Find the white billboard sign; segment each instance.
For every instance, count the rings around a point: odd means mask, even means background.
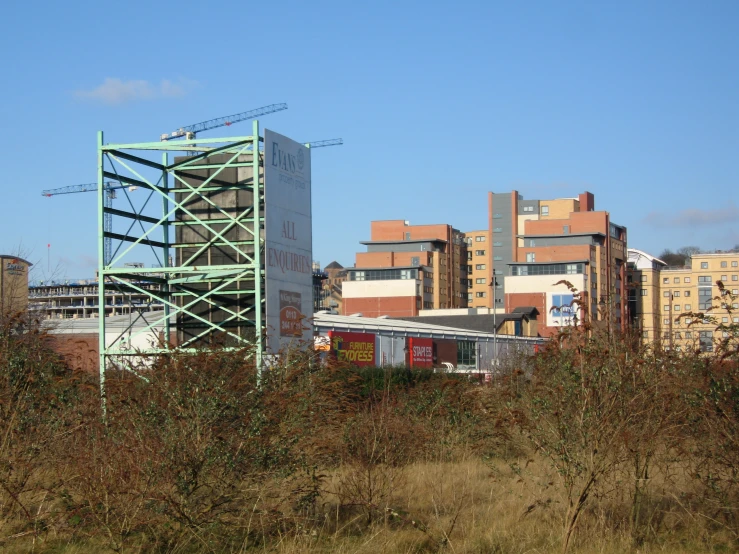
[[[286,347],[308,344],[312,339],[311,319],[313,315],[311,187],[311,164],[310,149],[301,144],[265,128],[264,134],[265,232],[265,279],[267,342],[267,351],[274,354]]]

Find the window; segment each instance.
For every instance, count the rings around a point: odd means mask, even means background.
[[[410,232],[406,232],[405,235],[405,240],[410,240],[411,238],[411,234]]]
[[[664,318],[663,320],[663,324],[669,324],[670,321],[669,318]]]
[[[541,212],[540,212],[542,216],[548,216],[549,214],[549,207],[547,206],[541,206]]]
[[[503,217],[503,215],[501,214],[493,214],[493,219],[499,219]]]
[[[484,270],[486,269],[486,265],[484,264],[476,264],[475,269],[478,270]]]
[[[720,263],[720,267],[722,268],[726,268],[727,266],[727,261],[721,261]]]
[[[475,250],[475,255],[478,256],[484,256],[486,252],[485,250]]]
[[[731,267],[737,267],[739,266],[739,262],[737,261],[732,261],[731,263]]]
[[[680,283],[680,279],[679,277],[675,277],[673,280],[673,283],[678,284]]]
[[[685,277],[684,279],[684,283],[691,283],[691,278],[689,277]]]
[[[493,231],[494,233],[498,233],[502,232],[502,228],[498,227],[496,228],[494,228]]]
[[[644,338],[648,338],[649,334],[649,332],[647,331],[642,331],[642,337]]]
[[[722,323],[727,323],[729,322],[729,318],[727,317],[722,317]]]
[[[486,238],[485,236],[476,236],[475,239],[476,242],[485,242]]]
[[[701,266],[700,264],[701,269],[708,269],[708,262],[701,262]]]
[[[673,308],[675,312],[676,311],[680,311],[681,307],[680,304],[675,304]]]
[[[669,284],[669,279],[670,278],[667,277],[663,278],[663,284]]]
[[[684,291],[684,297],[690,297],[691,295],[691,291]]]
[[[732,294],[735,295],[739,295],[739,289],[732,289]]]
[[[495,261],[502,261],[502,256],[494,256],[493,259]]]
[[[526,256],[526,262],[531,263],[535,262],[535,253],[527,253]]]
[[[641,289],[641,296],[646,296],[648,295],[648,291],[645,289]]]
[[[721,280],[724,281],[728,281],[728,276],[726,275],[721,275]]]
[[[673,293],[673,297],[680,297],[680,291],[676,291]]]
[[[664,297],[670,297],[670,291],[664,291],[663,294]]]
[[[566,274],[578,274],[578,264],[566,264]]]
[[[739,275],[735,274],[734,273],[731,277],[731,280],[734,281],[739,281]]]
[[[688,339],[692,339],[692,332],[690,331],[686,331],[685,334],[685,338]]]
[[[686,318],[684,321],[686,325],[690,325],[692,323],[692,319],[690,318]]]
[[[411,264],[412,266],[416,266],[420,265],[420,258],[418,257],[411,257]]]
[[[534,207],[532,206],[524,206],[523,209],[524,212],[532,212],[534,211]]]
[[[704,352],[709,352],[713,351],[713,346],[712,342],[713,340],[712,336],[712,332],[708,331],[700,331],[699,336],[700,350]]]
[[[472,265],[467,265],[467,272],[470,273],[472,272]]]
[[[674,334],[674,338],[677,339],[681,339],[682,337],[681,338],[681,333],[679,332],[675,332]]]
[[[691,304],[686,304],[685,303],[684,308],[686,311],[690,311],[692,308],[691,309]]]
[[[485,284],[486,280],[485,278],[476,278],[475,281],[476,284]]]
[[[499,242],[494,242],[493,245],[495,247],[502,247],[502,242],[498,241]]]
[[[569,225],[564,225],[563,228],[563,234],[569,234]]]
[[[670,305],[664,305],[664,311],[669,311],[670,309]]]
[[[646,275],[642,275],[641,277],[640,275],[640,282],[645,283],[647,282],[647,277]]]
[[[698,309],[701,310],[707,310],[711,308],[712,304],[712,288],[699,288],[698,293],[699,298]]]
[[[458,357],[457,362],[457,366],[472,367],[476,367],[476,342],[472,341],[457,341],[457,353]]]
[[[711,283],[711,277],[709,276],[699,276],[698,278],[698,282],[701,283]]]
[[[485,292],[476,292],[475,295],[478,298],[482,298],[486,297],[487,293]]]

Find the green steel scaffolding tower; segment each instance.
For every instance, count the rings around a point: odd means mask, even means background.
[[[174,350],[191,351],[212,347],[235,349],[252,348],[257,371],[261,370],[264,327],[264,275],[263,271],[264,225],[264,180],[258,121],[254,121],[252,136],[124,144],[104,144],[102,132],[98,133],[98,223],[99,293],[98,301],[101,398],[105,409],[105,370],[112,367],[124,367],[144,363],[147,358]],[[106,299],[128,293],[139,292],[162,310],[142,312],[129,318],[129,325],[121,332],[120,325],[106,329]],[[125,196],[128,205],[123,209],[106,206],[105,196],[110,183]],[[106,230],[104,223],[106,215],[118,220],[115,230],[127,229],[124,233]],[[137,263],[145,249],[147,258],[158,260],[149,268]]]

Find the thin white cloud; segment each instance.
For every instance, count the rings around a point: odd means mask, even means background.
[[[175,81],[164,79],[158,84],[143,80],[126,80],[108,77],[97,87],[90,90],[79,90],[75,92],[75,96],[80,99],[98,102],[108,105],[120,105],[134,101],[181,97],[197,86],[197,82],[184,79]]]
[[[739,218],[739,208],[732,203],[728,203],[727,207],[710,210],[694,209],[683,210],[673,214],[669,214],[662,212],[651,212],[644,218],[644,222],[656,226],[683,226],[687,227],[694,226],[707,226],[728,223],[735,223]]]

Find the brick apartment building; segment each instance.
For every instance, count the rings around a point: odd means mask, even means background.
[[[403,220],[371,221],[370,240],[360,243],[366,246],[367,252],[357,252],[355,267],[347,269],[347,278],[342,284],[343,314],[361,313],[366,317],[388,316],[392,317],[415,316],[420,310],[467,307],[467,249],[462,233],[448,224],[424,225],[413,225]]]
[[[539,332],[542,336],[551,335],[560,327],[571,323],[575,314],[581,320],[586,316],[611,322],[615,329],[626,326],[627,303],[626,298],[626,229],[612,222],[608,212],[595,210],[594,195],[586,191],[577,197],[548,200],[526,200],[515,190],[508,193],[488,193],[488,230],[467,232],[469,304],[473,307],[489,307],[508,314],[520,307],[536,307],[540,315]],[[569,281],[581,294],[582,308],[572,307],[573,295],[565,284],[555,285],[560,281]]]

